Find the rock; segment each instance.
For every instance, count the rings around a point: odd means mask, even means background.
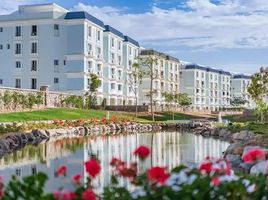
[[[238,169],[243,172],[248,173],[249,173],[253,165],[255,165],[255,163],[241,163],[240,165],[239,163]]]
[[[265,176],[268,172],[268,161],[261,161],[252,166],[250,170],[250,174],[255,175],[261,174],[265,174]]]
[[[220,129],[218,134],[220,138],[221,137],[223,138],[226,137],[227,134],[229,134],[229,130],[227,129]]]
[[[228,160],[231,164],[232,168],[236,168],[243,162],[241,156],[237,155],[230,154],[226,155],[226,158],[225,156],[226,160]]]
[[[221,131],[217,128],[213,128],[215,129],[212,129],[210,133],[211,135],[212,136],[216,136],[214,137],[219,136],[219,131]]]
[[[224,156],[227,156],[228,154],[239,155],[241,156],[243,153],[244,148],[244,144],[241,142],[237,142],[235,143],[231,143],[226,150]]]
[[[251,131],[243,130],[245,131],[241,131],[236,133],[232,135],[232,140],[246,140],[250,139],[254,137],[254,133]]]

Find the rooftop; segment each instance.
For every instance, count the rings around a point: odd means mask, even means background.
[[[116,35],[124,40],[125,38],[124,39],[124,34],[119,31],[111,26],[107,25],[105,25],[105,29],[104,32],[110,32],[114,34],[115,35]]]
[[[100,20],[95,17],[84,11],[79,11],[77,12],[68,12],[65,17],[66,20],[77,19],[86,19],[103,28],[104,30],[105,28],[104,23]]]
[[[124,36],[124,41],[127,42],[128,42],[138,47],[140,47],[138,42],[130,37],[128,36]]]

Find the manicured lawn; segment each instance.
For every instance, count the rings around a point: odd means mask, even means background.
[[[95,117],[102,117],[106,115],[106,111],[92,110],[82,110],[78,109],[58,108],[50,108],[52,109],[40,110],[25,112],[4,113],[0,113],[0,122],[4,122],[23,121],[46,120],[61,119],[63,120],[70,119],[88,118]]]
[[[101,117],[106,116],[106,111],[100,110],[83,110],[79,109],[61,108],[50,108],[52,109],[38,110],[25,112],[1,113],[0,116],[0,122],[11,122],[28,121],[47,120],[60,119],[64,120],[73,119],[78,119],[82,118],[87,119],[87,118],[96,117],[100,118]],[[155,116],[155,120],[158,122],[173,120],[173,114],[170,112],[166,112],[162,113],[156,113]],[[194,118],[193,116],[181,113],[175,113],[174,115],[174,119],[177,120],[186,120]],[[110,116],[114,115],[124,117],[126,117],[130,119],[134,119],[134,113],[114,112],[110,112]],[[137,121],[146,123],[147,122],[151,122],[151,116],[148,114],[139,115]]]

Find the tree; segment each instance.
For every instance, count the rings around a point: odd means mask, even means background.
[[[183,107],[183,110],[187,107],[191,105],[192,104],[192,100],[187,93],[180,93],[176,95],[176,99],[178,104]]]
[[[126,82],[134,94],[135,96],[135,116],[137,119],[138,105],[138,90],[139,86],[142,82],[142,79],[144,75],[144,71],[141,68],[140,64],[138,63],[134,63],[132,66],[132,71],[129,73],[127,79],[126,77]]]
[[[259,73],[254,74],[251,78],[251,82],[248,88],[248,91],[251,96],[252,100],[253,99],[257,106],[256,110],[255,110],[261,122],[263,122],[265,119],[265,114],[267,111],[267,107],[265,100],[267,98],[268,92],[268,87],[267,89],[268,83],[268,70],[263,68],[261,68]]]
[[[96,104],[96,96],[98,88],[101,86],[101,81],[98,76],[99,75],[97,75],[93,73],[91,73],[90,76],[90,82],[89,86],[88,90],[89,89],[87,93],[86,94],[87,97],[86,102],[88,108],[93,108]]]
[[[152,121],[155,121],[153,105],[154,103],[153,97],[156,92],[153,87],[154,80],[159,76],[158,72],[156,71],[154,67],[158,64],[158,60],[154,54],[154,52],[152,51],[147,51],[145,55],[139,57],[140,63],[144,71],[144,75],[149,78],[150,82],[150,88],[147,96],[149,97],[151,113],[151,117]],[[159,53],[158,58],[159,56],[161,57],[166,55]]]
[[[234,97],[230,102],[230,104],[234,107],[239,107],[244,105],[248,103],[248,101],[240,97]]]
[[[176,99],[176,95],[172,94],[174,93],[165,92],[162,94],[165,99],[165,102],[169,104],[168,106],[170,110],[170,108],[172,103],[174,103]]]

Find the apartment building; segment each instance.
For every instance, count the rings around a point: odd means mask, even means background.
[[[141,50],[139,57],[143,61],[152,59],[153,63],[152,67],[154,79],[153,80],[153,88],[154,92],[153,97],[154,104],[158,106],[162,106],[166,105],[166,102],[163,93],[167,92],[175,94],[179,92],[179,72],[181,64],[179,60],[173,57],[163,53],[152,50]],[[140,104],[149,104],[150,102],[149,98],[150,86],[150,78],[148,75],[143,78],[142,83],[139,89]],[[142,65],[143,70],[149,71],[149,67],[145,65]]]
[[[241,74],[235,74],[237,75],[233,75],[231,79],[231,86],[232,98],[240,98],[247,101],[247,103],[243,106],[246,108],[254,108],[255,106],[255,105],[248,92],[248,86],[250,85],[251,81],[251,77],[247,75]]]
[[[181,68],[180,75],[180,81],[181,79],[180,88],[180,93],[187,93],[192,99],[192,109],[200,111],[218,111],[222,107],[230,107],[230,87],[231,73],[223,71],[212,68],[200,66],[196,64],[186,64]]]
[[[124,71],[131,70],[128,63],[134,63],[134,58],[138,52],[139,46],[138,42],[124,35],[115,29],[109,26],[105,26],[103,22],[86,12],[71,12],[55,4],[43,4],[39,5],[33,5],[19,6],[17,11],[8,15],[0,15],[0,86],[13,87],[31,89],[38,89],[44,85],[48,85],[52,91],[61,91],[79,94],[83,94],[87,92],[90,81],[90,73],[96,73],[102,81],[102,85],[98,90],[97,100],[99,104],[107,97],[107,104],[118,105],[123,104],[123,100],[132,103],[133,96],[129,96],[129,92],[124,92]]]

